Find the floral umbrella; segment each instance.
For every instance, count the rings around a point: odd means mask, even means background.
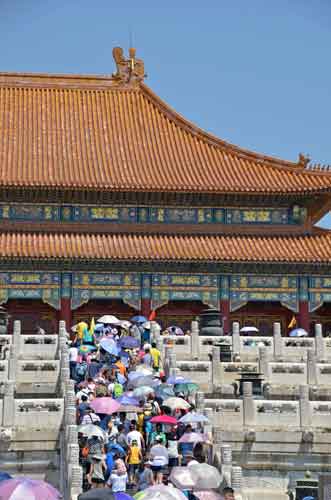
[[[184,433],[180,439],[179,438],[179,443],[192,443],[203,442],[207,441],[207,437],[204,434],[200,433],[192,432],[188,432],[190,433]]]
[[[172,410],[181,409],[185,410],[190,408],[190,404],[183,399],[178,397],[170,397],[163,402],[163,406],[167,406],[168,407]]]
[[[187,500],[187,498],[181,491],[176,488],[169,486],[159,485],[155,485],[144,490],[136,494],[134,497],[135,500]]]
[[[8,500],[19,500],[23,499],[30,500],[57,500],[63,498],[59,491],[55,489],[52,485],[42,480],[34,480],[24,477],[18,477],[5,480],[0,483],[0,498]]]

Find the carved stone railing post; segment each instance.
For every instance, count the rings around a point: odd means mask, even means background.
[[[177,365],[176,354],[172,352],[169,355],[169,375],[172,376],[176,376],[177,372]]]
[[[19,357],[21,353],[21,321],[17,320],[14,321],[13,330],[13,334],[12,343],[14,347],[16,354],[17,357]]]
[[[60,356],[61,352],[61,351],[63,347],[67,345],[67,337],[66,326],[65,321],[61,321],[63,320],[59,321],[59,325],[58,344],[58,350]]]
[[[218,427],[213,427],[213,456],[214,458],[216,454],[220,454],[221,455],[221,450],[222,440],[223,432],[222,428]],[[221,457],[220,455],[220,459],[219,460],[221,464]]]
[[[255,426],[255,408],[252,389],[252,382],[244,382],[243,385],[243,415],[244,427]]]
[[[268,351],[266,347],[261,347],[263,346],[259,347],[259,371],[263,376],[266,383],[269,380],[270,376],[269,366]]]
[[[200,347],[199,342],[199,325],[198,321],[192,321],[191,324],[191,358],[194,360],[199,359],[199,351]]]
[[[201,413],[204,411],[205,407],[205,400],[204,393],[202,392],[196,392],[195,397],[195,402],[196,408],[199,413]]]
[[[221,384],[222,372],[222,368],[220,360],[220,347],[216,346],[213,346],[212,351],[212,391],[216,391],[220,386]]]
[[[301,428],[306,428],[311,426],[312,421],[312,417],[310,404],[309,397],[309,386],[307,385],[300,385],[299,388],[299,404],[300,418],[300,422]]]
[[[15,345],[11,343],[9,351],[9,357],[8,361],[9,367],[9,379],[15,381],[16,379],[18,357],[18,353],[15,349]]]
[[[232,325],[232,351],[233,355],[240,355],[241,349],[240,329],[240,325],[239,322],[234,322]]]
[[[307,381],[308,385],[314,385],[318,384],[317,368],[316,357],[315,353],[312,349],[308,349],[307,354]]]
[[[69,498],[73,500],[76,500],[78,497],[82,492],[83,476],[83,472],[82,468],[78,465],[73,465],[71,468],[71,478],[70,485]]]
[[[273,324],[273,330],[274,350],[274,359],[278,359],[282,358],[283,354],[283,340],[281,334],[281,325],[278,321]]]
[[[232,449],[231,445],[227,444],[222,444],[221,447],[221,453],[222,473],[225,481],[228,486],[232,485],[231,484],[231,480],[232,460]]]
[[[4,388],[3,409],[3,421],[2,423],[4,427],[14,427],[15,423],[15,401],[14,397],[15,389],[15,380],[8,380],[5,384]]]
[[[322,325],[320,324],[315,324],[315,349],[317,360],[320,361],[324,360],[326,356],[325,355],[325,344],[324,339],[322,333]]]

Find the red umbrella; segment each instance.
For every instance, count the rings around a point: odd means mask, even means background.
[[[150,419],[150,422],[154,424],[154,423],[157,424],[157,423],[164,424],[173,425],[177,424],[177,419],[171,416],[165,415],[159,415],[161,416],[156,416]]]

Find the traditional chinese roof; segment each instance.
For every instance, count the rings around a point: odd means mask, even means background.
[[[331,190],[331,173],[322,169],[308,169],[306,158],[302,156],[297,164],[244,150],[201,130],[174,111],[149,89],[140,78],[134,80],[134,84],[121,79],[121,75],[113,77],[65,76],[21,74],[0,74],[0,187],[51,188],[107,191],[243,193],[303,193],[327,191]],[[119,58],[118,67],[122,64]]]
[[[68,259],[74,261],[84,260],[139,261],[225,262],[316,263],[331,263],[331,232],[322,231],[312,235],[289,237],[283,236],[268,237],[260,236],[221,236],[145,235],[123,234],[95,235],[88,234],[6,233],[0,233],[0,259],[39,260],[49,260]]]

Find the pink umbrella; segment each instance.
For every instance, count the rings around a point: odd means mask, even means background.
[[[223,498],[220,494],[214,491],[207,490],[205,491],[194,491],[194,495],[200,500],[222,500]]]
[[[63,498],[59,491],[48,483],[42,480],[34,480],[24,477],[10,479],[0,482],[0,498],[8,500],[17,500],[21,499],[38,500],[57,500]]]
[[[184,433],[180,439],[179,438],[179,443],[190,443],[203,442],[207,441],[207,437],[203,434],[194,432],[189,432],[191,433]]]
[[[177,423],[177,419],[171,416],[165,415],[159,415],[161,416],[156,416],[150,419],[150,422],[154,424],[160,423],[161,424],[176,425]]]
[[[95,398],[90,404],[90,405],[94,410],[96,413],[105,414],[111,414],[117,412],[121,406],[116,400],[109,397],[98,397],[100,398]]]

